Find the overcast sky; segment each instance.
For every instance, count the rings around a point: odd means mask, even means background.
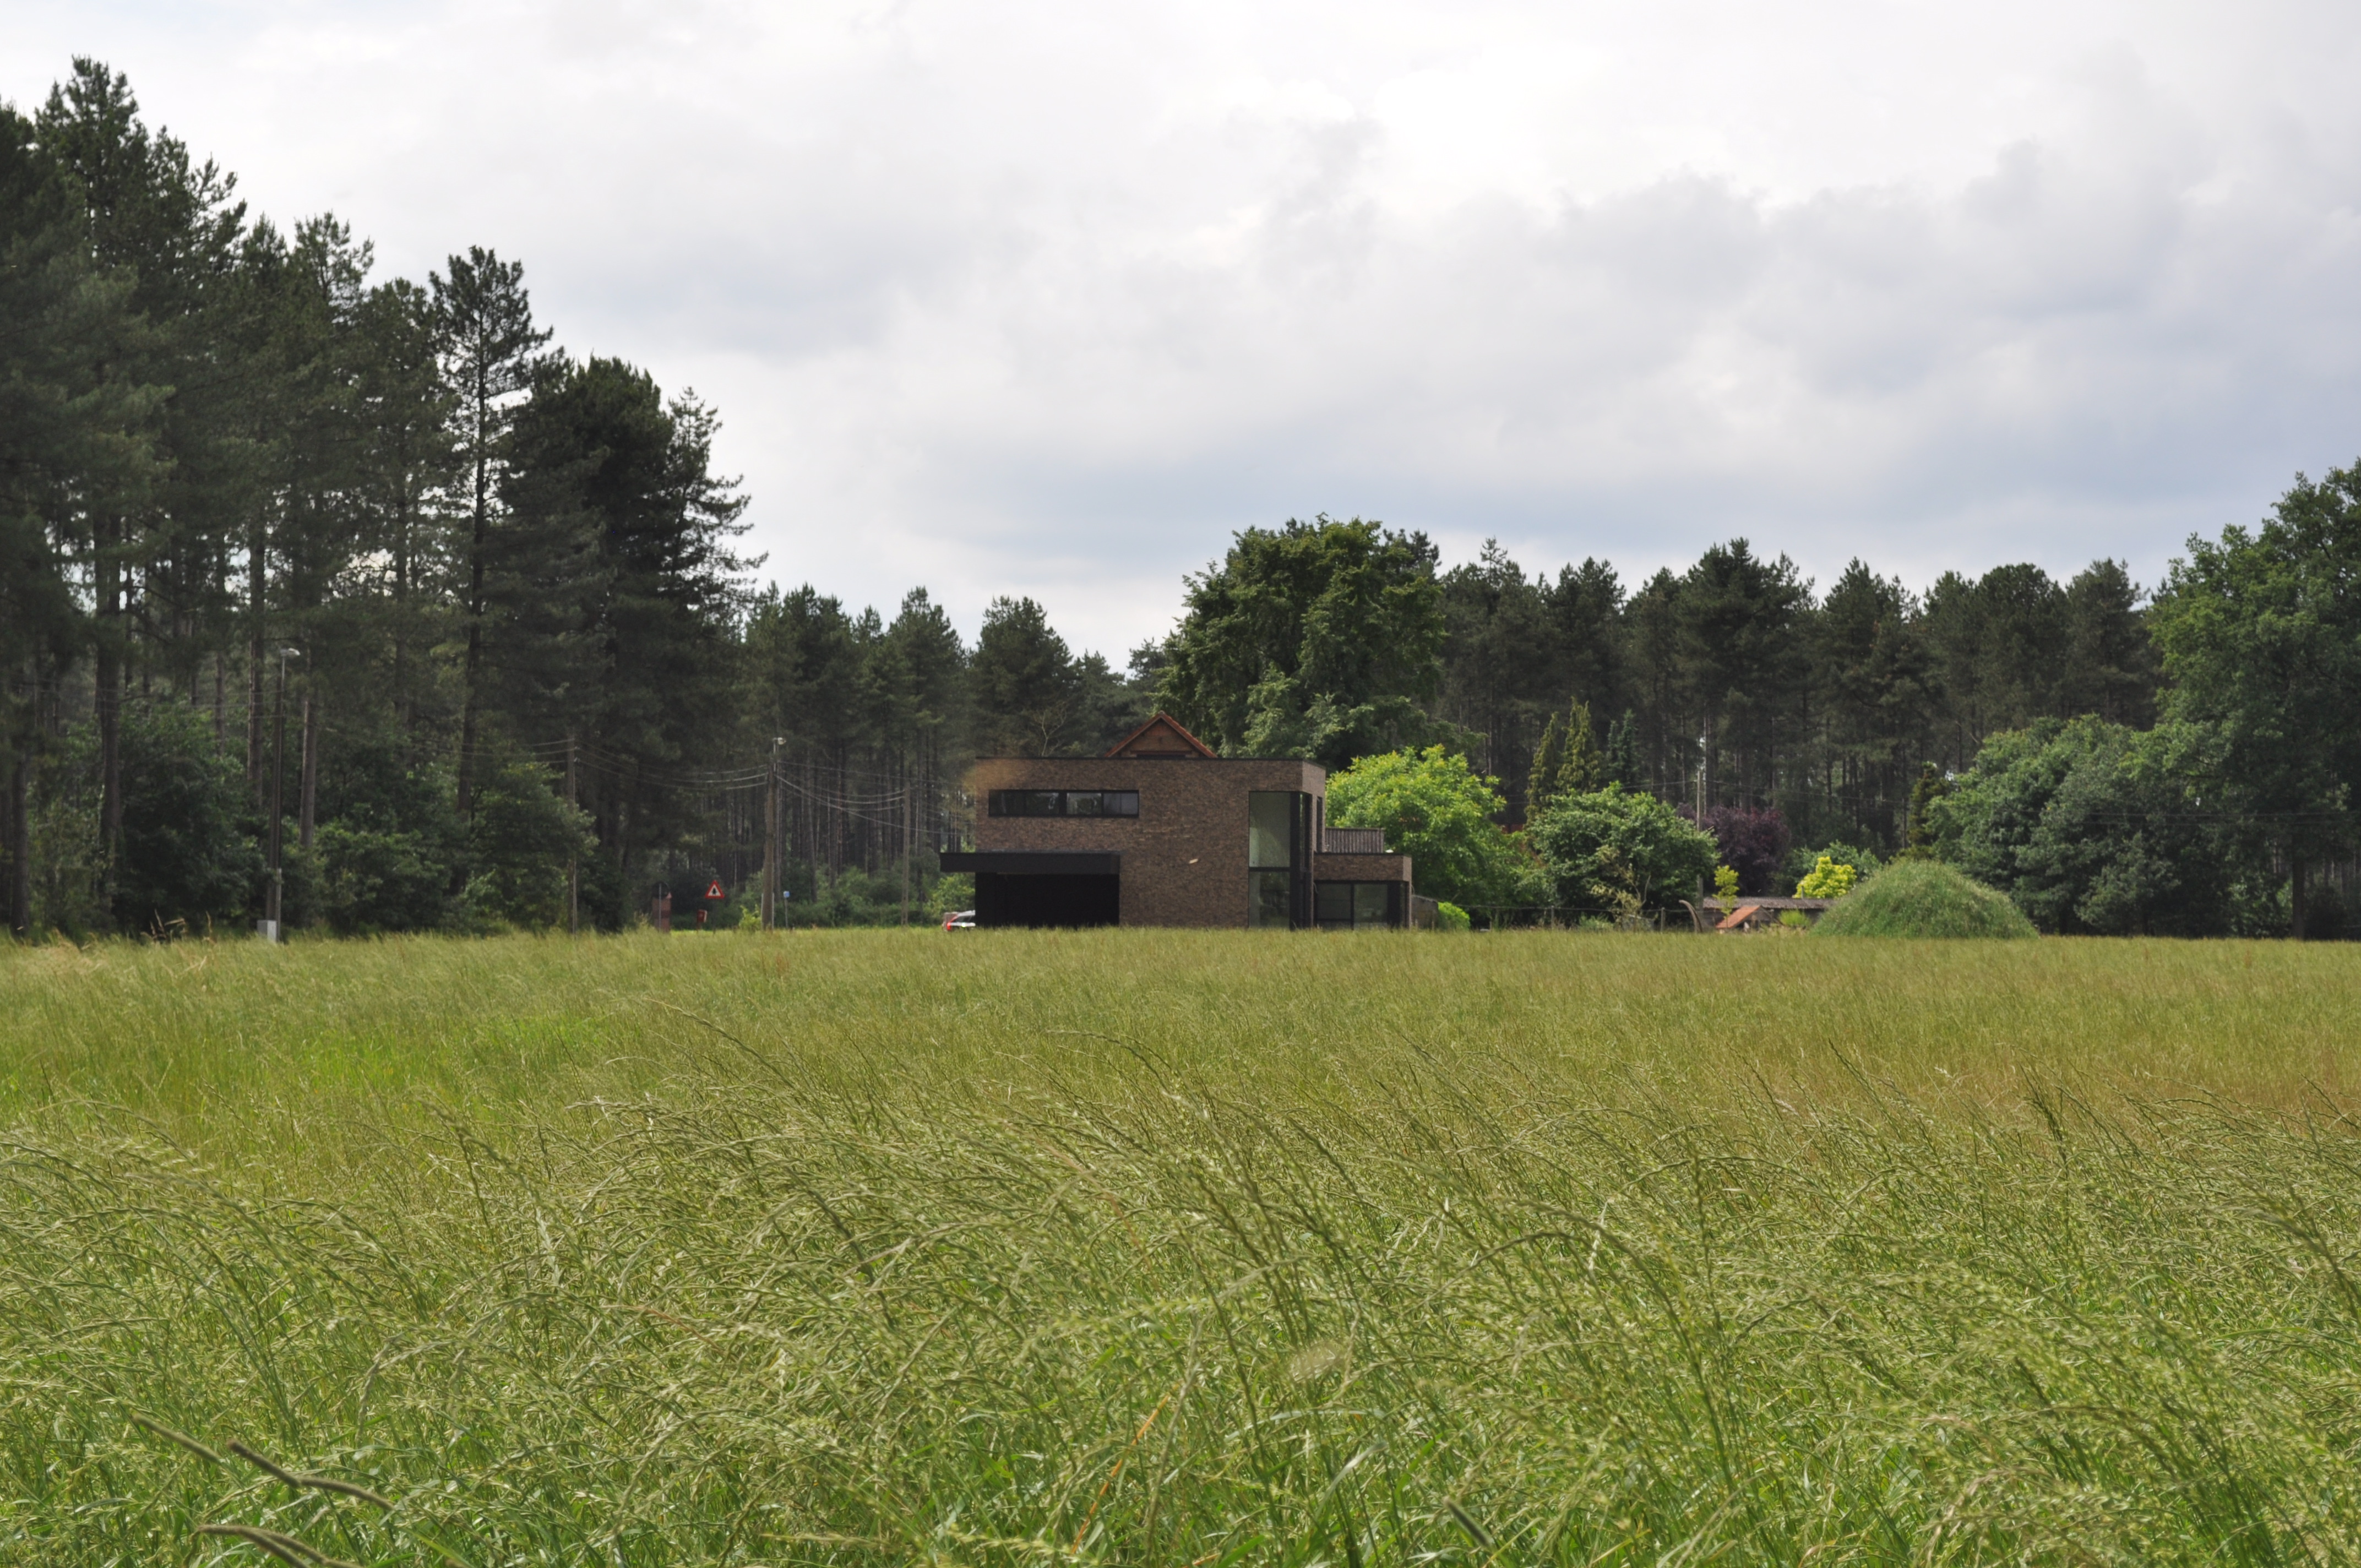
[[[1455,562],[1496,535],[1530,571],[1598,554],[1635,579],[1741,532],[1827,584],[1854,554],[1919,586],[1942,570],[2030,559],[2062,574],[2108,554],[2152,582],[2189,532],[2256,519],[2290,478],[2361,455],[2361,5],[2038,0],[1234,3],[730,4],[711,0],[410,4],[8,0],[0,93],[29,109],[79,52],[127,71],[148,116],[237,173],[248,199],[280,222],[331,209],[375,241],[383,271],[418,276],[470,243],[523,260],[538,312],[569,350],[624,356],[719,408],[722,466],[744,476],[763,575],[891,609],[907,586],[927,584],[970,632],[994,594],[1032,594],[1075,642],[1114,655],[1170,624],[1181,585],[1242,527],[1326,511],[1426,530]]]

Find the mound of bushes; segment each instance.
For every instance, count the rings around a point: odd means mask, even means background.
[[[1941,861],[1902,861],[1890,864],[1828,911],[1814,928],[1817,935],[1867,937],[2015,938],[2037,936],[2035,926],[2004,894],[1972,881]]]

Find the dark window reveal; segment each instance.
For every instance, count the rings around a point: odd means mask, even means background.
[[[1140,814],[1137,791],[1078,791],[995,790],[989,793],[988,813],[993,817],[1136,817]]]

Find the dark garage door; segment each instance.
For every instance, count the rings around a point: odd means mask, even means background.
[[[976,872],[976,920],[979,927],[1094,927],[1118,925],[1120,878],[1115,874]]]

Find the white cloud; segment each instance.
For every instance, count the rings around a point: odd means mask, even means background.
[[[2152,576],[2188,531],[2253,517],[2299,466],[2317,469],[2361,450],[2355,266],[2361,258],[2361,110],[2348,93],[2361,18],[2334,5],[1749,4],[1685,0],[1656,5],[714,4],[111,6],[22,5],[0,53],[0,90],[30,100],[81,50],[128,70],[150,113],[234,169],[276,216],[335,207],[413,275],[470,242],[524,258],[541,311],[572,348],[624,355],[719,404],[773,571],[884,605],[921,580],[970,622],[994,591],[1033,592],[1080,641],[1118,652],[1172,614],[1181,574],[1218,554],[1232,528],[1324,510],[1426,528],[1461,556],[1496,532],[1532,568],[1603,553],[1635,575],[1739,531],[1829,577],[1851,553],[1913,577],[2026,557],[2065,571],[2106,552]]]

